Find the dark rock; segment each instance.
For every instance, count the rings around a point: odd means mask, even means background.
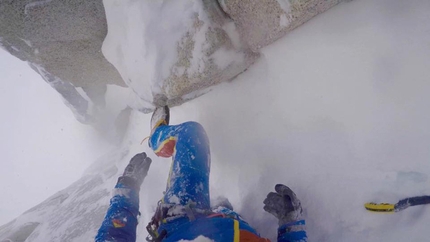
[[[80,121],[87,123],[92,121],[89,106],[89,102],[102,109],[105,105],[104,96],[107,84],[126,86],[116,69],[104,57],[101,51],[101,47],[107,32],[106,17],[102,0],[89,1],[81,0],[46,0],[42,1],[28,0],[2,0],[0,4],[0,43],[8,52],[24,61],[28,61],[35,70],[62,95]],[[82,88],[88,98],[77,91],[76,87]]]

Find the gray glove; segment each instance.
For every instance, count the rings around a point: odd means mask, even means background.
[[[275,216],[279,220],[278,223],[279,226],[300,220],[302,219],[302,209],[301,204],[299,199],[297,199],[296,195],[290,188],[286,186],[278,183],[275,187],[276,194],[275,192],[270,192],[267,197],[264,201],[265,207],[264,205],[264,210]]]
[[[147,153],[143,152],[138,154],[137,154],[132,158],[127,166],[124,171],[123,176],[119,177],[117,184],[119,184],[133,188],[139,190],[141,185],[142,184],[144,179],[147,175],[150,165],[152,161],[146,154]]]

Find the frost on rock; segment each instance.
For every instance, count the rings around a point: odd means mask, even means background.
[[[89,123],[91,120],[91,112],[89,111],[93,105],[91,99],[82,91],[75,87],[70,83],[64,81],[48,72],[43,68],[35,64],[29,63],[31,68],[40,74],[45,81],[53,88],[59,92],[63,99],[66,106],[70,108],[74,115],[76,119],[82,123]]]
[[[169,106],[179,105],[204,93],[209,87],[222,82],[231,80],[244,71],[259,57],[258,49],[273,42],[311,18],[337,4],[341,0],[277,0],[243,1],[238,0],[200,1],[187,0],[165,1],[104,0],[109,31],[103,46],[103,52],[107,59],[117,68],[125,82],[139,97],[141,105],[140,110],[151,111],[154,107],[168,104]]]
[[[253,51],[256,51],[262,47],[269,45],[289,32],[319,14],[338,4],[342,0],[265,0],[253,1],[231,0],[220,0],[223,9],[234,21],[237,25],[241,35]]]
[[[46,0],[42,1],[37,1],[26,4],[24,10],[24,14],[27,15],[32,8],[38,7],[42,7],[48,3],[52,1],[53,0]]]
[[[105,101],[107,85],[128,86],[133,93],[133,101],[128,104],[131,108],[150,113],[154,107],[165,105],[175,106],[204,94],[212,86],[222,82],[231,80],[251,66],[259,56],[258,49],[276,40],[292,29],[335,4],[341,0],[267,0],[255,1],[221,0],[217,1],[209,0],[198,1],[190,0],[161,1],[144,0],[140,1],[128,0],[65,1],[57,0],[22,0],[0,5],[0,46],[16,57],[44,69],[47,75],[57,77],[64,85],[57,90],[65,99],[79,121],[86,123],[97,123],[98,119],[95,110],[104,111],[110,108]],[[74,86],[70,93],[65,93],[63,86]]]
[[[167,104],[171,105],[178,105],[190,99],[195,98],[199,91],[221,82],[230,80],[245,70],[258,58],[259,54],[251,51],[241,40],[232,21],[221,9],[216,1],[197,1],[189,0],[167,1],[154,1],[146,0],[137,2],[129,0],[124,1],[106,0],[104,4],[106,9],[109,32],[103,46],[103,52],[108,60],[116,67],[127,84],[143,101],[143,108],[150,108]]]

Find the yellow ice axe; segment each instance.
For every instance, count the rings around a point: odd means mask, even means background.
[[[364,205],[367,210],[372,212],[385,213],[392,213],[401,211],[411,206],[421,205],[428,204],[430,203],[430,196],[420,196],[416,197],[412,197],[400,200],[400,201],[395,204],[385,203],[367,203]]]

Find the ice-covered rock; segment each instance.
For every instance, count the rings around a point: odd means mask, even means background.
[[[103,47],[103,52],[109,61],[115,65],[121,74],[127,85],[133,89],[143,101],[142,109],[167,104],[178,105],[201,94],[205,88],[224,81],[228,81],[244,71],[258,58],[259,54],[251,51],[240,38],[233,22],[221,9],[217,1],[208,0],[200,1],[187,0],[169,1],[160,1],[104,0],[105,4],[109,31]],[[136,69],[136,62],[140,68]]]
[[[179,105],[206,92],[209,87],[222,82],[231,80],[244,71],[259,57],[258,49],[273,42],[294,28],[336,4],[341,0],[272,0],[250,1],[228,0],[204,0],[198,1],[188,0],[166,1],[98,0],[94,1],[74,0],[25,0],[21,1],[3,1],[0,5],[0,45],[21,60],[28,61],[64,98],[67,104],[81,122],[90,123],[96,122],[94,110],[105,108],[105,95],[108,84],[131,87],[136,99],[128,105],[145,112],[150,112],[154,107],[167,104],[171,106]],[[56,80],[56,85],[52,85],[52,80]]]
[[[141,110],[148,111],[154,107],[167,104],[171,106],[178,105],[205,92],[206,88],[222,82],[231,80],[252,65],[259,56],[258,49],[271,43],[318,14],[337,4],[341,0],[263,0],[259,1],[221,0],[217,1],[211,0],[194,1],[190,0],[160,1],[104,0],[109,31],[103,46],[103,52],[109,61],[115,65],[128,86],[132,88],[139,98]],[[136,62],[140,68],[135,68]]]

